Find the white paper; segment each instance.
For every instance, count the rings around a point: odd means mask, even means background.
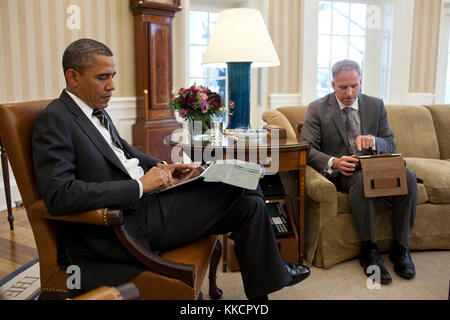
[[[256,190],[262,171],[262,169],[260,165],[239,160],[233,160],[221,160],[217,161],[210,166],[212,166],[204,177],[205,182],[220,182],[243,188],[251,190]]]

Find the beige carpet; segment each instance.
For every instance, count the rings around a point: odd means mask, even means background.
[[[412,280],[406,280],[398,276],[393,270],[393,266],[386,254],[382,255],[384,261],[393,279],[392,283],[388,285],[382,285],[380,289],[368,289],[367,280],[357,259],[346,261],[327,269],[311,266],[311,276],[296,286],[288,287],[269,295],[270,300],[340,300],[344,299],[359,300],[447,300],[449,296],[450,274],[450,251],[420,251],[410,253],[416,268],[416,277]],[[218,285],[224,292],[223,299],[228,300],[242,300],[246,299],[243,289],[240,272],[230,272],[222,273],[222,269],[217,271]],[[207,287],[209,280],[205,280],[202,289],[205,300],[209,299]]]

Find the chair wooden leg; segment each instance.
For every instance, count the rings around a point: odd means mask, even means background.
[[[216,279],[216,275],[218,264],[219,264],[222,253],[222,246],[220,240],[217,240],[211,259],[209,271],[209,295],[211,299],[219,299],[223,296],[223,291],[217,287]]]
[[[38,300],[63,300],[67,299],[67,293],[61,292],[52,292],[44,291],[39,295]]]

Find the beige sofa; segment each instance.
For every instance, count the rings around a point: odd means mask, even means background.
[[[410,246],[411,250],[438,249],[450,249],[450,105],[416,106],[386,105],[389,122],[397,144],[397,152],[401,152],[407,164],[423,182],[418,184],[419,195],[415,223],[410,235]],[[358,256],[360,251],[360,240],[352,217],[347,194],[338,192],[332,182],[307,165],[306,189],[305,240],[305,254],[307,261],[318,267],[328,267],[345,260]],[[286,127],[288,136],[298,135],[297,128],[304,118],[307,107],[282,107],[275,110],[266,111],[263,115],[263,119],[266,123]],[[391,209],[385,200],[378,199],[376,226],[377,244],[382,252],[388,251],[393,235],[391,216]]]

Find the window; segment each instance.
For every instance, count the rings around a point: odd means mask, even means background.
[[[366,29],[367,3],[346,2],[338,1],[319,1],[318,34],[317,81],[317,88],[316,92],[317,98],[322,97],[332,91],[331,84],[332,77],[331,70],[334,63],[340,60],[345,59],[353,60],[360,64],[362,70],[364,70],[366,45],[367,39]]]
[[[226,102],[226,68],[209,68],[201,65],[207,47],[219,14],[219,12],[189,10],[189,84],[203,85],[220,94]]]
[[[442,18],[440,28],[439,50],[438,59],[438,65],[436,79],[436,98],[435,103],[440,104],[450,104],[450,0],[444,0],[442,6]]]
[[[449,104],[450,102],[450,45],[449,45],[448,44],[447,57],[447,70],[446,79],[445,98],[445,104]],[[450,37],[449,38],[448,43],[450,44]],[[450,32],[449,33],[450,35]]]

